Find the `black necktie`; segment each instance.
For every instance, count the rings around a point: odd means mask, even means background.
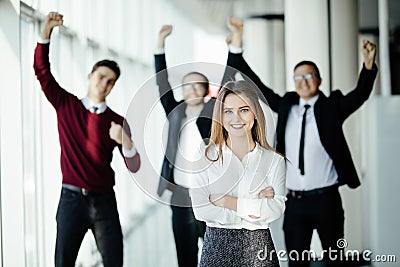
[[[90,111],[94,113],[97,113],[97,111],[99,108],[95,106],[94,106],[90,108]]]
[[[303,114],[302,125],[300,141],[299,156],[299,167],[301,175],[304,175],[304,143],[305,133],[306,117],[307,111],[310,107],[311,106],[307,104],[305,105],[304,106],[305,110]]]

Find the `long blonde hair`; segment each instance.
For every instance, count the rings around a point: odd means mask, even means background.
[[[254,124],[251,130],[252,137],[255,142],[259,143],[261,147],[269,150],[276,151],[267,143],[266,132],[266,125],[264,113],[260,105],[256,87],[250,82],[243,80],[238,81],[231,81],[222,86],[216,101],[213,112],[213,118],[211,128],[210,142],[205,151],[205,155],[208,160],[215,162],[220,159],[223,160],[222,155],[222,148],[228,137],[228,133],[222,123],[223,119],[224,103],[227,96],[231,94],[246,96],[250,103],[248,103],[252,112],[254,113],[255,117]],[[209,149],[214,146],[218,146],[218,153],[215,159],[209,157]]]

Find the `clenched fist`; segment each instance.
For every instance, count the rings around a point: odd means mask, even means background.
[[[109,130],[109,134],[110,138],[119,144],[122,144],[122,136],[123,130],[121,125],[114,123],[116,122],[111,122],[111,126]]]
[[[241,19],[232,17],[227,20],[227,25],[231,32],[228,36],[226,40],[226,41],[228,45],[232,45],[236,47],[242,47],[243,24],[243,22]]]
[[[41,38],[44,39],[50,39],[51,34],[54,27],[59,26],[63,24],[63,15],[56,12],[50,12],[46,17],[43,27],[43,29],[41,34]]]
[[[173,26],[171,25],[163,25],[160,30],[159,32],[158,39],[158,44],[157,42],[158,48],[164,48],[165,44],[165,40],[171,33],[173,29]]]
[[[236,32],[240,32],[240,34],[243,30],[243,21],[241,19],[233,17],[229,18],[228,17],[227,24],[228,28],[234,33]]]
[[[375,59],[376,53],[376,45],[371,42],[367,40],[363,40],[361,45],[361,49],[364,59],[364,63],[366,68],[370,70],[371,69],[372,69]]]

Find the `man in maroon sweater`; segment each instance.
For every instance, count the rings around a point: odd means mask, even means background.
[[[62,88],[57,82],[50,71],[49,54],[50,37],[54,27],[62,25],[63,21],[63,16],[52,11],[46,18],[40,38],[35,51],[34,64],[35,73],[45,95],[57,112],[58,127],[61,151],[62,191],[56,217],[57,221],[57,235],[55,257],[55,266],[74,266],[81,243],[88,228],[93,232],[98,249],[102,257],[104,266],[123,266],[123,244],[121,226],[113,187],[115,183],[114,172],[110,166],[114,148],[117,146],[124,157],[126,164],[130,171],[137,172],[140,166],[140,156],[137,152],[131,139],[131,133],[123,118],[107,107],[105,100],[112,89],[120,74],[120,70],[116,62],[108,60],[103,60],[96,63],[89,75],[89,88],[87,97],[79,99]]]

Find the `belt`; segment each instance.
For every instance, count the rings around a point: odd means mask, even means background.
[[[303,197],[320,195],[323,194],[334,191],[337,191],[338,187],[338,185],[336,184],[331,186],[305,191],[288,190],[288,195],[299,199]]]
[[[80,193],[85,196],[89,195],[89,191],[88,190],[84,188],[80,188],[80,187],[68,184],[62,184],[62,188],[67,189],[74,192],[79,193]]]

